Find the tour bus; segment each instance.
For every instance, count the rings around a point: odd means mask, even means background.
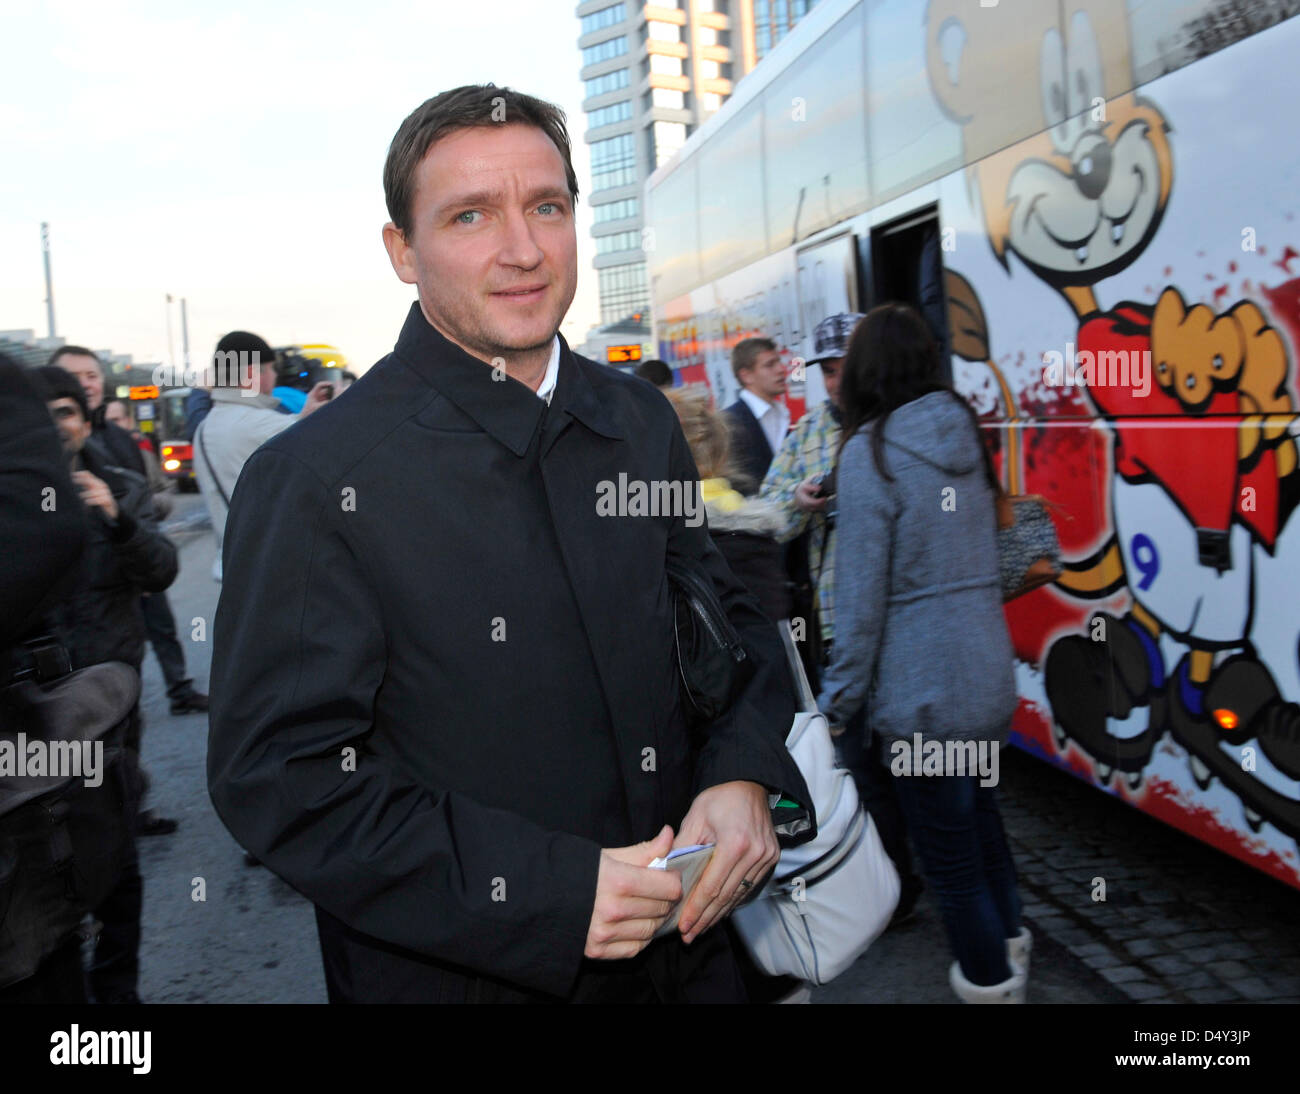
[[[728,351],[742,337],[771,336],[791,364],[793,415],[825,397],[818,369],[802,364],[822,317],[897,299],[915,304],[940,338],[954,385],[979,411],[1006,490],[1052,501],[1064,562],[1059,580],[1007,604],[1019,695],[1013,743],[1293,886],[1300,887],[1300,504],[1296,364],[1300,340],[1300,153],[1290,109],[1300,98],[1300,19],[1291,0],[823,0],[736,88],[729,100],[647,181],[645,241],[657,351],[683,382],[706,381],[720,406],[736,398]]]
[[[160,462],[164,474],[177,482],[180,490],[186,492],[196,492],[198,488],[193,463],[193,444],[185,435],[186,414],[185,401],[192,390],[188,387],[164,389],[157,401],[158,413],[158,435]]]

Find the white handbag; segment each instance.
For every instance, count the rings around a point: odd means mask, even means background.
[[[819,985],[831,981],[854,962],[886,928],[899,899],[900,880],[869,815],[862,809],[851,773],[837,766],[827,719],[817,709],[787,622],[779,624],[801,700],[800,711],[785,742],[806,780],[819,830],[814,841],[784,850],[772,876],[753,900],[733,913],[732,920],[758,968],[771,975],[789,975]]]

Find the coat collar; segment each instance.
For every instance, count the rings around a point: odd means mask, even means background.
[[[423,379],[517,456],[524,456],[547,404],[529,388],[511,377],[495,381],[492,367],[448,340],[426,320],[418,302],[413,303],[395,348],[396,355]],[[585,365],[576,359],[561,334],[558,378],[550,409],[577,419],[594,432],[612,439],[624,439],[624,432],[592,387]]]
[[[214,404],[223,403],[246,408],[255,408],[275,411],[281,405],[279,400],[274,396],[260,393],[248,394],[246,389],[217,387],[211,390],[211,399]]]

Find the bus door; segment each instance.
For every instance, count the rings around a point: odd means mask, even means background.
[[[858,310],[858,283],[855,241],[852,232],[840,234],[797,251],[797,290],[802,347],[798,352],[806,359],[813,353],[813,334],[817,325],[828,316]],[[825,400],[826,391],[820,368],[814,366],[805,370],[804,407],[812,407]]]
[[[933,205],[871,230],[872,306],[893,301],[909,304],[925,318],[942,349],[941,359],[950,378],[950,350],[938,205]]]

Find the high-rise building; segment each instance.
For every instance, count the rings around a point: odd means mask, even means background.
[[[746,6],[752,9],[754,60],[751,64],[761,60],[815,4],[815,0],[751,0]]]
[[[591,174],[586,193],[594,211],[593,234],[602,326],[642,315],[648,335],[649,293],[644,248],[653,244],[643,236],[642,186],[646,178],[676,152],[695,128],[718,110],[734,86],[814,4],[815,0],[661,0],[657,3],[602,0],[583,0],[575,10],[580,22],[581,77],[584,83],[585,139],[590,148]]]

